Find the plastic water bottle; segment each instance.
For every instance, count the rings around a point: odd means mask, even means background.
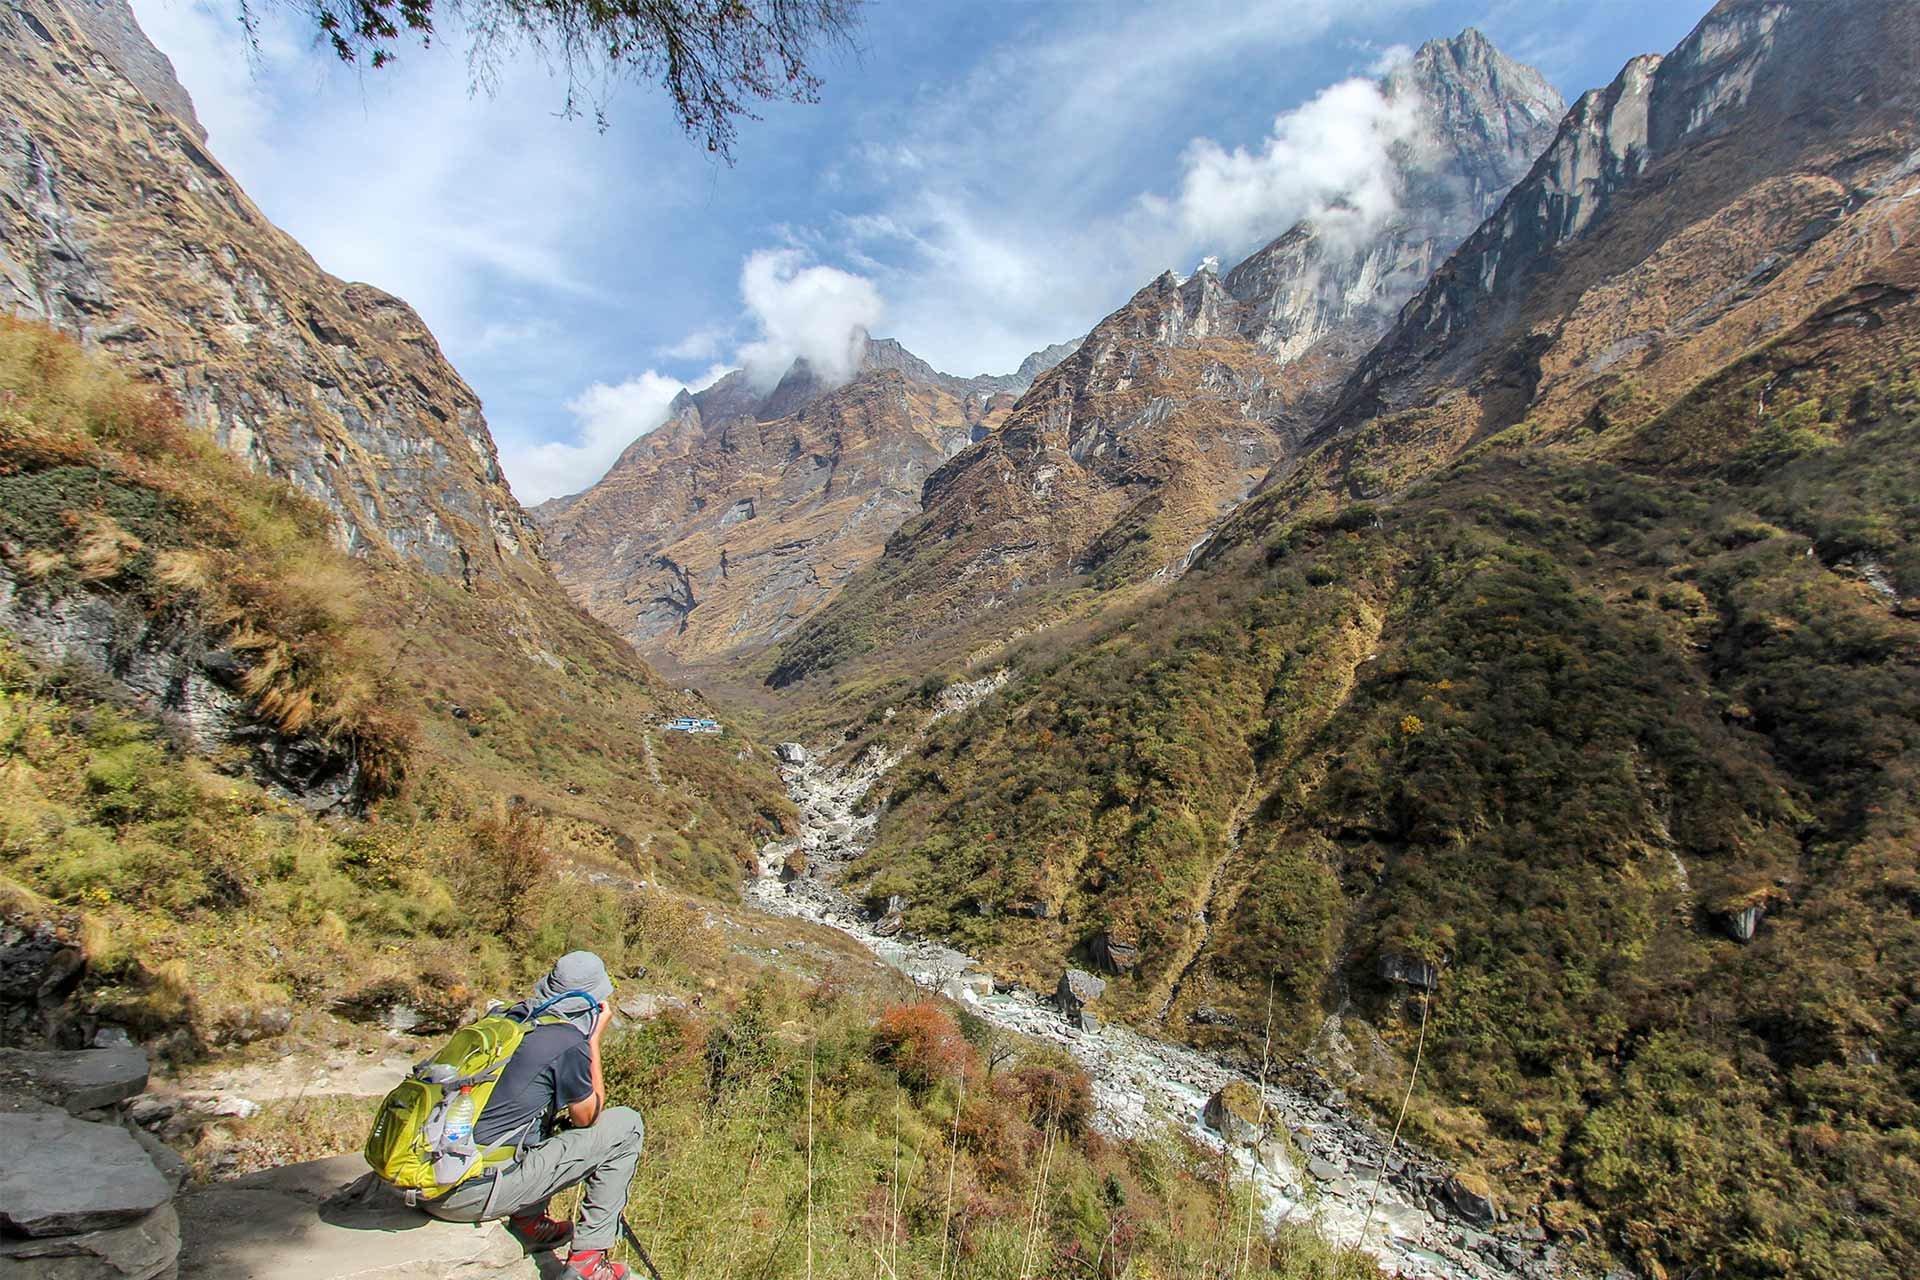
[[[449,1108],[444,1129],[444,1145],[455,1150],[464,1149],[471,1143],[477,1109],[473,1099],[471,1086],[462,1086],[458,1096]]]

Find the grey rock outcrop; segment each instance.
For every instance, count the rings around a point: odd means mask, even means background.
[[[1719,913],[1716,918],[1729,937],[1738,942],[1744,943],[1753,941],[1765,912],[1763,907],[1755,905]]]
[[[87,964],[85,952],[77,940],[49,922],[19,923],[0,920],[0,1038],[15,1043],[53,1039],[60,1007],[85,976]]]
[[[1415,988],[1422,991],[1432,991],[1438,986],[1439,972],[1437,966],[1419,958],[1398,953],[1381,953],[1376,962],[1376,975],[1386,981]]]
[[[1456,1175],[1445,1182],[1446,1201],[1467,1221],[1481,1227],[1490,1227],[1499,1221],[1501,1216],[1497,1204],[1487,1192]]]
[[[1106,981],[1081,969],[1068,969],[1061,976],[1052,1001],[1064,1020],[1090,1031],[1097,1023],[1089,1007],[1102,996],[1106,988]]]
[[[0,1088],[29,1094],[78,1114],[117,1105],[144,1092],[150,1074],[146,1051],[133,1046],[66,1051],[0,1049]]]
[[[173,1191],[146,1152],[125,1128],[54,1114],[0,1115],[0,1149],[9,1153],[0,1173],[0,1228],[29,1237],[67,1236],[135,1224],[170,1203]]]
[[[1096,934],[1089,946],[1089,952],[1095,963],[1109,972],[1122,975],[1129,973],[1139,964],[1140,952],[1137,943],[1126,939],[1109,930]]]
[[[0,565],[0,623],[47,664],[74,664],[104,676],[124,691],[141,710],[183,731],[196,749],[243,748],[256,781],[315,812],[349,811],[359,800],[360,768],[351,748],[319,739],[284,735],[257,720],[239,686],[247,668],[231,651],[218,647],[190,615],[150,613],[120,596],[80,588],[59,594],[23,590],[6,567]]]

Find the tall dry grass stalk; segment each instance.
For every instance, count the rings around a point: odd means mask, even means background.
[[[1422,1016],[1416,1048],[1416,1055],[1410,1073],[1409,1082],[1391,1134],[1387,1150],[1376,1173],[1367,1211],[1354,1245],[1356,1249],[1364,1247],[1365,1236],[1371,1225],[1377,1206],[1381,1183],[1387,1171],[1386,1166],[1395,1151],[1417,1080],[1422,1060],[1433,993],[1428,991],[1421,999]]]
[[[1251,1248],[1256,1207],[1259,1199],[1257,1173],[1260,1157],[1258,1144],[1265,1130],[1267,1094],[1266,1089],[1270,1060],[1272,1013],[1277,973],[1270,973],[1269,988],[1266,1004],[1263,1050],[1259,1078],[1259,1101],[1252,1166],[1249,1171],[1249,1197],[1242,1251],[1238,1267],[1238,1274],[1244,1276],[1251,1259]]]
[[[958,1149],[958,1128],[965,1101],[965,1089],[963,1081],[955,1105],[952,1134],[950,1138],[949,1163],[941,1235],[941,1254],[938,1274],[939,1280],[944,1280],[950,1238]]]
[[[806,1280],[814,1280],[814,1239],[813,1230],[814,1208],[814,1137],[815,1131],[814,1096],[817,1056],[817,1036],[810,1045],[807,1090],[807,1155],[806,1178]]]

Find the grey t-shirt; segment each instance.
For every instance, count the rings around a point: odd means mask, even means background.
[[[570,1024],[546,1023],[528,1031],[508,1061],[475,1127],[475,1142],[486,1147],[514,1139],[523,1144],[549,1135],[559,1111],[589,1097],[593,1092],[590,1049],[586,1035]]]

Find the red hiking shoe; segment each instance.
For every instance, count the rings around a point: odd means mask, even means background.
[[[544,1213],[534,1216],[511,1215],[508,1220],[509,1229],[523,1244],[530,1253],[556,1249],[571,1238],[574,1227],[570,1220],[556,1219]]]
[[[566,1276],[575,1277],[579,1280],[629,1280],[630,1272],[625,1266],[612,1261],[604,1250],[590,1250],[571,1253],[568,1258]]]

